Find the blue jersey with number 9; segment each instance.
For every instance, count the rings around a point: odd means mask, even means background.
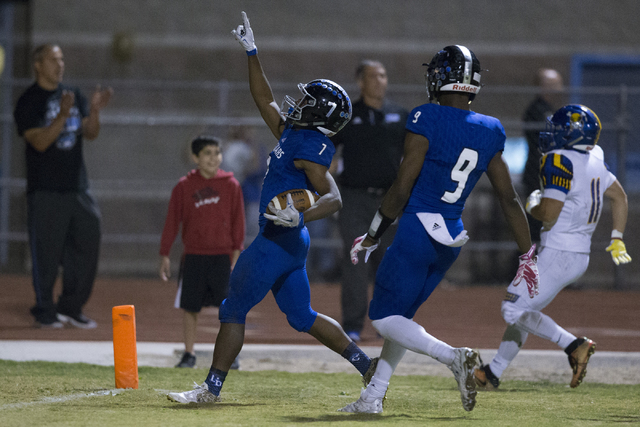
[[[264,224],[267,220],[262,216],[272,198],[281,193],[288,190],[304,188],[312,191],[316,191],[308,180],[304,171],[295,168],[294,160],[306,160],[329,167],[336,149],[330,139],[320,132],[315,130],[295,129],[288,125],[283,132],[278,143],[269,156],[268,163],[268,168],[264,179],[260,202],[260,224]]]
[[[460,219],[466,199],[496,153],[503,151],[506,137],[502,124],[496,118],[461,109],[433,104],[425,104],[414,109],[407,119],[406,130],[428,138],[429,147],[419,176],[413,189],[405,211],[411,213],[425,212],[440,213],[446,219]]]

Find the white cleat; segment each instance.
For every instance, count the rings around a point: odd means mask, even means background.
[[[364,398],[365,389],[362,390],[360,397],[357,401],[353,402],[338,410],[338,411],[342,412],[355,413],[382,413],[383,411],[382,398],[377,398],[370,401]]]
[[[478,354],[476,351],[466,347],[454,349],[455,357],[450,369],[453,373],[457,382],[461,397],[463,408],[467,411],[472,411],[475,405],[477,392],[476,389],[476,383],[474,377],[474,368],[477,363]]]
[[[172,401],[185,404],[192,403],[209,403],[220,402],[221,398],[211,393],[208,389],[206,383],[199,385],[194,382],[194,390],[176,393],[171,393],[167,394],[167,398]]]

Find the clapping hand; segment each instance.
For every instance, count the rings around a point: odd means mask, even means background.
[[[75,102],[75,95],[73,91],[63,90],[60,101],[60,110],[59,114],[65,118],[70,116],[70,110],[73,106]]]
[[[108,104],[113,93],[113,89],[110,87],[101,91],[101,85],[97,85],[91,99],[91,109],[99,111],[103,108]]]

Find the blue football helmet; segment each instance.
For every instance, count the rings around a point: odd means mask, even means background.
[[[548,117],[546,121],[546,128],[545,132],[541,132],[539,138],[539,147],[541,152],[545,153],[555,149],[572,149],[585,152],[594,147],[597,143],[602,129],[600,120],[596,114],[592,110],[585,106],[577,104],[569,104],[556,111],[553,115]]]
[[[333,136],[338,132],[350,121],[352,113],[352,107],[350,99],[346,91],[339,85],[331,80],[321,79],[315,79],[306,84],[299,83],[298,87],[303,96],[298,100],[286,95],[281,106],[281,111],[288,123],[301,127],[314,128],[328,136]]]
[[[426,85],[428,96],[431,101],[435,100],[440,92],[459,92],[468,93],[470,103],[481,88],[480,80],[481,76],[480,74],[481,70],[479,61],[473,52],[464,46],[458,45],[453,45],[446,47],[438,52],[427,65],[426,80]]]

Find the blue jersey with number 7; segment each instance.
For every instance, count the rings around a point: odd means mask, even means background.
[[[419,176],[410,197],[404,212],[414,213],[423,212],[440,213],[446,219],[455,219],[460,218],[467,198],[496,153],[503,151],[506,137],[502,124],[496,118],[461,109],[433,104],[424,104],[414,109],[407,119],[406,130],[428,138],[429,147]]]
[[[296,129],[288,125],[283,132],[278,143],[269,156],[267,172],[264,179],[261,194],[259,213],[263,214],[272,198],[281,193],[288,190],[304,188],[315,192],[315,190],[307,178],[305,172],[296,168],[294,162],[296,160],[307,160],[324,166],[329,167],[336,150],[330,139],[319,131],[314,130]],[[260,223],[263,224],[267,220],[260,214]]]

